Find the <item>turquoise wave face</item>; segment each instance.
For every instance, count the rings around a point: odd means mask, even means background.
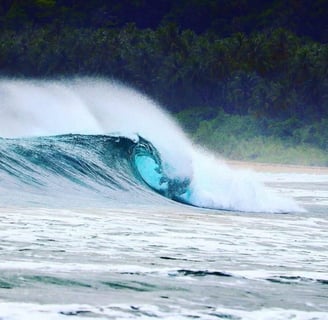
[[[169,168],[170,164],[163,163],[159,154],[152,144],[151,144],[146,140],[140,137],[138,144],[133,148],[132,161],[134,167],[137,175],[151,188],[168,198],[181,202],[187,202],[189,193],[188,188],[191,181],[187,178],[184,179],[168,177],[164,168]]]
[[[140,137],[137,142],[125,137],[78,135],[64,135],[60,136],[19,139],[0,139],[0,181],[1,203],[9,205],[38,205],[51,204],[57,206],[70,204],[76,206],[90,204],[95,202],[102,205],[109,205],[114,202],[127,203],[160,201],[158,195],[181,202],[187,202],[186,195],[190,180],[172,179],[167,176],[159,153],[151,143]]]

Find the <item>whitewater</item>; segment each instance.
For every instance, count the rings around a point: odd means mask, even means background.
[[[7,138],[2,144],[2,152],[6,153],[16,145],[18,150],[24,146],[34,154],[42,153],[44,148],[37,147],[37,143],[49,145],[53,148],[61,148],[57,153],[58,159],[53,159],[54,163],[62,161],[60,152],[69,153],[71,148],[77,149],[78,139],[85,139],[85,145],[79,147],[79,162],[88,161],[98,153],[86,154],[90,150],[87,144],[91,147],[100,143],[104,136],[120,139],[120,137],[129,139],[137,144],[140,138],[145,139],[155,151],[160,163],[149,154],[136,159],[138,170],[145,182],[158,191],[167,187],[160,181],[163,174],[167,181],[174,181],[178,184],[189,183],[183,192],[172,196],[190,204],[209,208],[248,211],[283,212],[298,211],[302,209],[291,201],[269,192],[251,176],[244,173],[231,171],[224,163],[220,163],[212,156],[192,145],[183,132],[172,119],[161,110],[154,102],[142,95],[117,83],[91,79],[77,79],[68,81],[15,81],[1,80],[0,85],[1,104],[0,109],[0,137]],[[27,160],[26,155],[15,152],[8,161],[23,163]],[[108,146],[107,157],[113,156],[115,146]],[[64,139],[62,135],[75,135],[76,139]],[[72,158],[78,157],[77,150],[73,150]],[[26,169],[38,173],[38,168],[29,168]],[[160,165],[161,173],[155,172]],[[52,139],[45,138],[40,141],[40,137],[52,137]],[[67,142],[65,148],[62,144],[63,140]],[[105,166],[101,172],[108,171]],[[117,175],[118,171],[109,174]],[[11,167],[9,162],[5,168]],[[41,155],[47,159],[47,154]]]
[[[289,173],[262,173],[230,168],[222,159],[192,142],[175,121],[155,102],[143,94],[114,81],[91,78],[76,78],[56,80],[27,80],[2,78],[0,82],[0,320],[31,319],[148,319],[152,318],[169,319],[328,319],[327,307],[328,261],[327,245],[328,175]]]

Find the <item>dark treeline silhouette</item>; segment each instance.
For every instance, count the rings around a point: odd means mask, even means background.
[[[66,0],[0,0],[0,73],[4,76],[33,77],[54,77],[78,75],[92,75],[112,77],[143,91],[175,113],[190,108],[204,109],[203,118],[217,117],[219,110],[232,115],[245,115],[260,119],[262,125],[274,121],[280,124],[279,134],[288,136],[296,129],[316,123],[321,123],[328,118],[328,84],[327,5],[328,1],[291,1],[224,0],[220,1],[206,0],[156,1],[136,0],[88,1]],[[328,142],[320,138],[320,147],[328,148]]]
[[[300,36],[308,36],[318,41],[326,42],[328,35],[327,15],[328,7],[328,2],[324,0],[239,0],[125,0],[95,0],[91,1],[69,0],[0,0],[0,26],[12,28],[17,30],[29,24],[35,26],[43,26],[53,24],[71,26],[80,28],[121,27],[128,23],[135,23],[138,29],[150,28],[155,29],[161,25],[172,22],[178,24],[181,29],[190,29],[197,33],[212,32],[219,36],[224,37],[237,32],[251,33],[257,30],[266,30],[280,27],[285,28]]]

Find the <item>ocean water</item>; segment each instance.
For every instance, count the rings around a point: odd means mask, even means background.
[[[117,83],[94,79],[79,79],[56,81],[28,81],[2,79],[0,83],[0,320],[45,319],[300,319],[328,319],[328,175],[285,173],[259,173],[231,169],[222,160],[192,144],[176,123],[148,98]]]

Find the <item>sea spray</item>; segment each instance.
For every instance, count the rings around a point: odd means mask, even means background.
[[[142,164],[142,176],[144,184],[152,180],[144,179],[145,175],[161,175],[155,185],[149,185],[157,191],[175,200],[206,208],[261,212],[286,212],[301,210],[293,201],[279,198],[255,180],[254,175],[233,171],[213,156],[193,146],[179,126],[152,100],[141,94],[116,82],[87,78],[77,78],[68,80],[54,81],[32,80],[0,80],[0,137],[5,138],[5,143],[2,152],[6,153],[6,147],[10,148],[10,141],[19,146],[16,150],[20,150],[24,139],[40,139],[52,136],[73,134],[75,138],[79,135],[83,135],[83,139],[92,139],[86,143],[86,149],[78,154],[78,161],[73,162],[75,141],[65,141],[70,151],[69,157],[63,156],[61,142],[54,138],[43,142],[50,148],[58,149],[57,155],[60,159],[62,167],[67,159],[71,161],[64,176],[68,175],[73,183],[90,186],[92,178],[99,179],[99,173],[96,168],[101,168],[110,181],[116,179],[116,175],[122,175],[122,172],[106,168],[106,162],[103,157],[99,158],[100,164],[80,177],[81,166],[91,168],[95,165],[87,152],[92,144],[100,143],[96,137],[108,136],[110,139],[124,137],[137,144],[141,137],[157,150],[160,159],[158,165],[149,166]],[[32,174],[41,175],[31,157],[36,151],[32,142],[30,153],[18,154],[19,160],[12,159],[5,169],[21,162],[33,163],[28,175],[30,180],[36,179]],[[118,196],[109,195],[102,201],[109,202]],[[167,186],[174,186],[173,191],[164,190]],[[50,175],[49,179],[58,179],[58,172],[56,176]],[[53,197],[57,197],[58,187],[53,193]],[[133,183],[133,179],[127,178],[127,183]],[[148,164],[153,162],[149,158],[145,158]],[[95,169],[97,174],[89,176]],[[47,179],[42,172],[42,180]],[[112,146],[107,152],[113,152]],[[77,172],[74,165],[80,168]],[[46,186],[48,181],[42,181]],[[108,183],[107,188],[113,187]],[[46,153],[41,156],[47,158]],[[51,170],[47,168],[47,175]],[[123,189],[128,189],[125,184]],[[55,163],[57,159],[51,159]],[[97,192],[103,192],[103,188]],[[57,181],[57,186],[61,184]]]
[[[238,169],[232,170],[223,160],[219,160],[213,155],[206,151],[196,147],[193,152],[193,177],[190,188],[190,193],[189,198],[190,202],[197,206],[202,207],[217,209],[234,210],[252,212],[265,212],[278,213],[294,211],[303,211],[293,200],[278,196],[262,185],[255,176],[254,172]]]

